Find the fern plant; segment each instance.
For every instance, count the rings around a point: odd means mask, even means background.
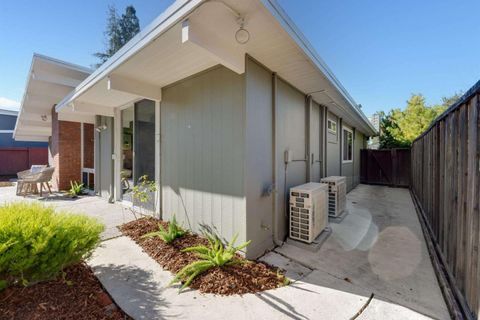
[[[177,223],[175,215],[174,215],[171,221],[169,221],[168,228],[166,229],[160,224],[158,224],[158,226],[159,230],[154,232],[149,233],[142,236],[142,238],[147,238],[160,237],[164,242],[168,244],[174,241],[174,240],[183,236],[187,233],[181,226]]]
[[[77,196],[82,194],[84,190],[84,185],[83,183],[79,183],[76,181],[70,181],[70,185],[71,187],[68,193],[72,198],[78,197]]]
[[[185,282],[180,289],[180,291],[189,286],[196,277],[202,273],[212,268],[228,266],[239,264],[247,262],[248,260],[238,259],[236,255],[237,252],[245,248],[250,244],[250,240],[238,246],[234,246],[238,235],[237,233],[230,242],[225,247],[220,238],[215,234],[204,232],[205,235],[209,243],[209,246],[196,246],[183,249],[182,252],[194,252],[201,259],[191,263],[180,270],[170,284],[171,285],[183,281]]]

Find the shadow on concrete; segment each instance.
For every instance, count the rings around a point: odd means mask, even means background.
[[[257,293],[256,296],[257,297],[271,307],[287,316],[292,319],[299,320],[307,320],[309,318],[296,311],[295,307],[288,303],[284,300],[268,292]]]
[[[110,264],[96,266],[92,268],[95,274],[120,308],[130,316],[135,319],[158,319],[175,318],[180,315],[169,312],[169,303],[162,298],[163,287],[158,287],[151,274],[139,268],[123,265],[114,265]]]
[[[287,244],[274,250],[280,254],[303,266],[314,270],[300,280],[304,282],[367,298],[374,292],[376,300],[405,307],[420,314],[437,319],[449,319],[449,315],[433,270],[420,226],[408,190],[387,188],[388,187],[360,185],[347,196],[349,215],[339,224],[331,224],[333,232],[317,253]]]

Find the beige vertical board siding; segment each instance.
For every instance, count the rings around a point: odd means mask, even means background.
[[[195,231],[200,231],[200,225],[204,224],[214,227],[224,238],[231,238],[235,233],[239,233],[239,241],[246,240],[246,205],[244,188],[245,140],[244,123],[244,78],[222,67],[217,67],[163,89],[163,95],[161,105],[162,164],[161,168],[162,186],[163,218],[169,219],[174,213],[180,222]]]
[[[315,102],[312,102],[312,105],[310,121],[310,135],[311,133],[310,141],[310,145],[311,177],[311,181],[316,182],[320,182],[322,175],[322,169],[323,145],[323,111],[321,106]]]
[[[277,156],[277,177],[278,197],[277,201],[279,237],[284,238],[287,234],[287,217],[288,219],[287,195],[289,188],[305,183],[307,180],[306,174],[307,170],[306,155],[306,111],[305,96],[300,92],[279,78],[277,85],[276,101],[277,105]],[[285,168],[284,157],[284,153],[288,148],[293,154],[293,161],[289,163],[287,168]]]
[[[332,134],[326,127],[327,141],[327,155],[326,176],[336,176],[340,175],[341,158],[340,157],[340,147],[341,145],[339,140],[340,138],[340,122],[338,117],[332,113],[328,111],[327,119],[334,120],[337,124],[337,134]]]
[[[253,240],[247,251],[247,256],[254,257],[262,254],[265,250],[273,247],[272,234],[273,230],[272,221],[274,193],[267,195],[263,194],[273,182],[273,144],[272,79],[272,73],[248,58],[246,68],[246,174],[245,182],[247,202],[247,239]]]
[[[347,163],[343,163],[343,154],[342,150],[343,146],[343,141],[340,141],[339,146],[340,144],[340,162],[342,166],[342,173],[341,175],[346,177],[347,185],[347,192],[351,191],[353,187],[354,162]],[[347,124],[344,121],[341,129],[346,128],[353,131],[352,127]],[[356,157],[355,150],[353,150],[353,161],[357,161]],[[343,130],[340,136],[343,140]],[[355,139],[354,141],[354,148],[355,146]]]

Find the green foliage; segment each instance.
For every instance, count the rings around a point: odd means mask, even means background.
[[[136,9],[132,6],[127,6],[123,15],[119,17],[114,6],[109,6],[108,10],[107,27],[105,33],[107,40],[107,48],[105,52],[100,52],[93,54],[101,61],[95,66],[98,67],[111,57],[140,31],[139,20],[136,15]]]
[[[79,195],[83,194],[84,190],[84,185],[83,183],[79,183],[76,181],[70,181],[71,188],[69,189],[68,194],[72,197],[76,197]]]
[[[25,285],[37,281],[46,280],[56,276],[66,267],[87,258],[100,242],[100,234],[104,230],[104,226],[92,218],[86,216],[68,213],[55,213],[53,208],[34,203],[17,202],[0,206],[0,288],[19,283]]]
[[[398,109],[393,109],[386,116],[384,113],[380,123],[380,147],[384,149],[387,148],[401,148],[410,147],[412,142],[429,127],[432,122],[449,106],[459,99],[462,93],[458,93],[451,97],[443,97],[441,105],[428,106],[423,95],[419,94],[413,94],[407,102],[407,106],[404,110]]]
[[[155,181],[152,181],[148,180],[148,175],[144,175],[139,178],[139,182],[132,189],[132,193],[133,199],[138,201],[142,203],[145,203],[151,200],[151,194],[157,191],[157,187]]]
[[[166,229],[160,224],[158,224],[159,230],[154,232],[149,233],[142,236],[142,238],[146,238],[159,237],[167,244],[173,242],[176,238],[183,237],[186,233],[186,231],[177,223],[175,215],[174,215],[171,221],[169,221],[168,229]]]
[[[249,245],[251,241],[245,242],[237,247],[235,244],[238,234],[234,236],[232,240],[225,246],[217,235],[207,232],[204,233],[209,243],[209,246],[200,246],[190,247],[182,250],[182,252],[195,252],[200,259],[200,260],[191,263],[180,270],[170,284],[172,284],[184,281],[183,285],[180,289],[180,291],[189,286],[195,277],[208,270],[215,267],[220,267],[244,263],[247,260],[241,260],[236,257],[236,253]]]

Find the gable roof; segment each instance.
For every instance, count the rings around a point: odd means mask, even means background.
[[[109,77],[118,76],[126,80],[137,83],[141,87],[161,87],[217,64],[222,64],[237,72],[242,73],[242,60],[246,53],[251,56],[307,95],[311,95],[315,101],[327,107],[353,126],[368,135],[374,135],[376,131],[356,103],[297,27],[275,0],[210,1],[198,0],[177,0],[163,13],[67,95],[58,103],[56,110],[60,112],[77,103],[96,104],[110,108],[128,103],[137,98],[136,94],[118,92],[114,94],[106,87],[110,85]],[[239,46],[233,39],[232,34],[238,26],[237,20],[240,15],[245,18],[247,28],[252,36],[250,40],[245,46]],[[196,37],[183,39],[185,29]]]
[[[63,98],[79,84],[93,71],[91,69],[40,54],[34,52],[31,64],[27,77],[27,82],[16,123],[13,136],[16,141],[48,141],[49,136],[51,136],[51,115],[53,106]]]

